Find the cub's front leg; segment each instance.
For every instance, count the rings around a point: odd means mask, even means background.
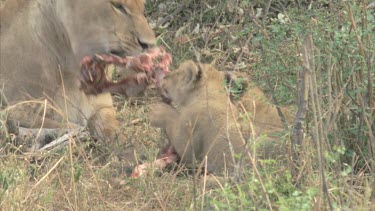
[[[172,125],[176,125],[179,120],[179,112],[171,105],[164,103],[159,103],[151,107],[150,122],[150,124],[155,127],[161,128],[166,130],[167,133],[169,133],[169,129],[170,131]]]

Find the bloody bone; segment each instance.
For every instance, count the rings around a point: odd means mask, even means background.
[[[153,166],[154,168],[158,168],[162,169],[165,168],[171,164],[177,162],[179,159],[179,157],[177,153],[172,145],[168,145],[163,151],[161,155],[159,156],[160,158],[156,160],[151,163],[146,163],[136,166],[133,172],[130,177],[133,178],[137,178],[143,175],[147,172],[147,169]]]
[[[102,54],[104,55],[85,56],[81,61],[81,73],[80,78],[81,84],[81,88],[87,95],[95,95],[106,92],[122,94],[128,97],[137,95],[143,92],[149,84],[152,82],[158,86],[160,81],[169,71],[169,67],[172,61],[172,57],[171,54],[165,52],[164,48],[157,48],[151,49],[146,52],[134,57],[121,57],[113,55]],[[141,73],[131,75],[116,83],[107,78],[105,72],[105,67],[109,64],[113,64],[119,66],[124,66],[129,69],[132,69]]]

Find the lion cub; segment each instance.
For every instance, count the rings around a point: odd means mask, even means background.
[[[281,121],[276,106],[268,102],[267,98],[263,91],[246,79],[242,80],[233,74],[219,71],[210,65],[196,63],[192,61],[186,61],[178,69],[170,73],[162,80],[160,88],[164,103],[160,103],[154,106],[151,113],[150,121],[151,125],[165,130],[169,141],[168,146],[162,150],[161,157],[152,163],[156,167],[163,168],[174,162],[179,161],[189,167],[198,167],[204,163],[207,155],[207,167],[208,173],[221,173],[225,170],[231,172],[236,162],[237,155],[243,153],[252,145],[257,147],[257,157],[279,159],[279,155],[283,154],[279,138],[272,133],[283,131],[285,126]],[[291,123],[294,114],[289,107],[279,107],[286,120],[286,125]],[[131,177],[137,177],[145,173],[147,167],[152,164],[146,163],[136,167]],[[239,117],[239,113],[246,115],[246,120]],[[252,140],[245,147],[245,140]],[[229,92],[228,89],[239,93]]]
[[[225,84],[225,74],[220,72],[210,65],[196,63],[192,61],[186,61],[177,69],[166,75],[161,84],[161,93],[165,103],[160,103],[154,106],[151,112],[150,122],[152,126],[158,127],[165,130],[169,141],[169,146],[163,151],[160,159],[154,161],[154,165],[162,168],[174,162],[179,161],[188,167],[197,167],[200,165],[204,166],[205,158],[207,155],[207,169],[208,173],[221,173],[225,170],[231,171],[234,167],[236,155],[243,151],[245,143],[245,139],[241,138],[240,132],[240,127],[237,123],[238,113],[227,94]],[[145,169],[150,164],[144,164],[136,167],[132,177],[136,177],[144,173]]]
[[[166,75],[161,84],[161,93],[164,103],[160,103],[154,106],[151,112],[150,122],[152,126],[162,128],[166,133],[169,143],[167,147],[162,151],[160,158],[153,162],[154,167],[163,168],[174,162],[179,161],[189,167],[203,167],[207,158],[207,173],[221,173],[225,170],[231,173],[236,163],[237,155],[243,153],[249,146],[260,143],[265,145],[259,149],[256,155],[265,158],[281,155],[281,150],[279,137],[272,137],[272,132],[282,131],[284,128],[275,105],[270,104],[267,100],[265,94],[256,86],[245,80],[240,80],[234,75],[216,70],[213,66],[187,61],[176,70]],[[131,177],[137,177],[145,173],[147,167],[152,164],[146,163],[136,167]],[[284,114],[287,123],[291,121],[293,114],[285,107],[279,108]],[[247,113],[247,121],[239,117],[239,111]],[[227,90],[237,86],[236,95]],[[250,139],[250,133],[252,138],[250,143],[245,146],[245,141]]]

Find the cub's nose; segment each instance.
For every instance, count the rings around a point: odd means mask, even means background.
[[[140,46],[141,46],[143,50],[145,50],[155,47],[155,43],[153,42],[148,41],[140,39],[138,39],[138,42]]]

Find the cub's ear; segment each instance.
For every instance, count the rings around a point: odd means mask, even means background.
[[[201,80],[202,78],[203,71],[201,65],[198,63],[192,62],[194,61],[189,60],[189,61],[183,63],[180,67],[182,69],[186,72],[186,78],[189,83],[195,83]]]

